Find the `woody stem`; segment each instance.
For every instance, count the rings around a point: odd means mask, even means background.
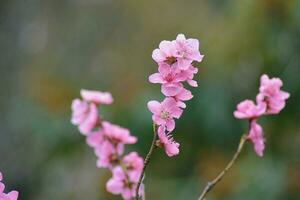
[[[135,199],[138,200],[139,200],[139,189],[142,182],[143,178],[145,174],[145,171],[149,163],[153,153],[156,147],[157,134],[156,130],[156,126],[153,122],[153,139],[148,153],[145,158],[144,163],[143,169],[141,175],[140,175],[138,183],[136,189],[136,194]]]
[[[216,178],[209,182],[207,184],[200,196],[198,200],[205,200],[205,197],[209,191],[213,189],[218,182],[220,182],[226,173],[233,165],[239,156],[243,148],[246,141],[248,140],[247,135],[243,135],[240,140],[238,148],[230,162],[227,165],[219,174]]]

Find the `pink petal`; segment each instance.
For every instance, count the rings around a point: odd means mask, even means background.
[[[181,33],[182,34],[178,34],[176,38],[176,40],[181,40],[182,41],[186,40],[186,39],[185,35]]]
[[[183,100],[181,101],[186,101],[192,99],[193,97],[192,93],[188,90],[184,88],[182,88],[182,90],[176,95],[176,99]]]
[[[290,94],[288,92],[280,91],[280,95],[279,93],[281,99],[285,100],[289,98],[290,96]]]
[[[168,121],[167,119],[166,125],[167,131],[171,132],[172,131],[175,129],[175,121],[173,119],[169,119]]]
[[[172,67],[165,63],[160,63],[158,69],[159,73],[164,76],[165,76],[171,72],[171,71],[175,69],[172,69]]]
[[[163,83],[164,82],[162,77],[161,74],[157,73],[155,73],[149,76],[149,82],[154,83]]]
[[[165,120],[163,119],[158,115],[153,115],[152,118],[153,122],[158,125],[164,125],[165,124]]]
[[[151,100],[153,101],[149,101],[147,104],[148,109],[154,114],[160,114],[161,110],[161,104],[157,101]]]
[[[176,67],[179,69],[184,70],[188,70],[188,69],[190,66],[193,60],[184,58],[178,58],[177,60]]]
[[[91,103],[89,113],[87,117],[83,123],[79,125],[79,129],[81,133],[85,135],[89,134],[96,125],[98,120],[98,112],[97,108],[95,104]]]
[[[176,104],[176,100],[175,99],[171,97],[166,97],[168,98],[165,98],[161,105],[167,110],[169,110],[169,108],[171,108],[175,106]]]
[[[176,84],[168,83],[167,84],[163,84],[161,88],[162,93],[166,96],[173,96],[177,95],[180,91],[182,87],[180,84]]]
[[[165,60],[165,56],[161,54],[160,50],[159,49],[155,49],[152,53],[152,57],[154,61],[155,60],[157,62],[163,62]]]
[[[110,104],[114,101],[113,100],[111,93],[107,92],[102,92],[98,91],[88,90],[82,89],[80,92],[83,99],[86,101],[92,102],[98,104]]]
[[[0,183],[0,194],[3,193],[4,189],[5,189],[5,185],[1,182]]]
[[[183,110],[178,107],[177,108],[177,103],[176,101],[176,106],[175,106],[171,109],[171,113],[170,113],[172,117],[177,118],[175,119],[179,119],[183,112]]]
[[[173,42],[164,40],[165,41],[160,42],[159,47],[160,50],[167,56],[172,56],[173,54],[174,48],[174,44]]]
[[[124,183],[123,185],[122,181],[111,179],[107,182],[106,187],[107,191],[113,194],[117,195],[122,193],[123,191]]]
[[[198,50],[199,48],[199,41],[196,39],[189,39],[187,40],[189,44],[194,50]]]
[[[181,108],[186,108],[186,104],[185,103],[181,101],[177,101],[177,106]]]
[[[12,191],[7,194],[7,195],[10,199],[11,200],[17,200],[18,198],[19,193],[16,191]]]
[[[123,193],[122,191],[122,196],[124,200],[131,200],[135,195],[134,196],[135,192],[134,194],[135,191],[128,188],[124,188]]]
[[[197,81],[193,80],[187,80],[188,84],[193,87],[198,87],[198,85]]]
[[[179,148],[180,144],[176,142],[172,142],[172,143],[167,144],[165,150],[167,155],[170,157],[174,156],[179,154]]]
[[[257,125],[256,120],[252,120],[251,123],[251,125],[248,137],[253,143],[254,145],[254,149],[258,156],[263,156],[263,152],[265,147],[264,142],[262,127],[258,124]]]
[[[89,146],[94,148],[100,145],[103,140],[103,135],[101,131],[98,131],[98,132],[90,134],[87,137],[86,142]]]
[[[72,107],[71,105],[72,111],[71,123],[75,125],[78,125],[84,121],[86,117],[86,113],[88,112],[89,106],[87,102],[79,100],[80,99],[76,99],[72,101]]]

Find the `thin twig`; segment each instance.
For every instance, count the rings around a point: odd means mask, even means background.
[[[222,180],[223,177],[230,168],[232,167],[236,160],[239,156],[243,148],[245,143],[247,140],[247,135],[243,135],[240,140],[238,148],[230,162],[227,165],[217,177],[213,180],[207,183],[207,184],[200,196],[198,200],[204,200],[207,194],[218,182]]]
[[[156,146],[157,134],[156,130],[156,126],[153,122],[153,138],[152,143],[150,147],[149,151],[145,158],[144,163],[143,169],[138,182],[136,189],[136,194],[135,199],[138,200],[139,200],[139,189],[143,179],[145,172],[146,168],[149,163],[154,150],[155,150]]]

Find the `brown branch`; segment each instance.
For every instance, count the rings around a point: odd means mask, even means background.
[[[207,184],[200,196],[198,200],[205,200],[205,197],[210,190],[213,189],[216,184],[220,181],[221,181],[224,176],[228,170],[232,167],[236,160],[239,156],[243,148],[245,143],[247,140],[247,135],[243,135],[240,140],[238,148],[230,162],[227,165],[217,177],[211,181],[207,183]]]
[[[149,164],[151,157],[156,147],[157,134],[156,131],[156,126],[153,122],[153,138],[152,143],[150,147],[149,151],[145,158],[144,163],[143,169],[138,182],[136,189],[136,194],[135,199],[138,200],[139,200],[140,196],[139,198],[139,189],[143,179],[145,172],[146,169],[148,164]]]

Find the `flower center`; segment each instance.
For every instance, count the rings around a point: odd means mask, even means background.
[[[266,95],[263,100],[266,104],[266,110],[269,111],[270,111],[271,107],[270,109],[270,101],[268,97]]]
[[[118,155],[116,154],[112,154],[109,156],[109,160],[111,164],[115,165],[119,163]]]
[[[165,111],[162,111],[160,115],[161,118],[164,119],[168,119],[169,117],[169,112]]]
[[[125,179],[123,181],[124,187],[132,189],[130,188],[133,188],[133,183],[129,182],[129,180]]]
[[[169,64],[170,65],[174,64],[177,60],[175,57],[167,57],[165,61],[165,63]]]
[[[174,78],[173,77],[171,73],[170,73],[165,76],[165,80],[168,82],[172,82]]]

